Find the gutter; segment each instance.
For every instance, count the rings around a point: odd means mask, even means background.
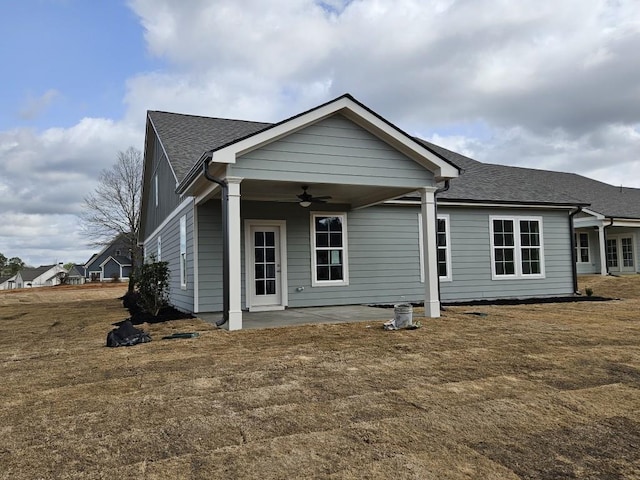
[[[209,174],[208,169],[213,154],[209,153],[205,159],[203,165],[203,173],[205,178],[210,181],[217,184],[221,187],[222,224],[223,248],[223,315],[221,319],[216,322],[216,326],[220,327],[226,323],[229,319],[230,299],[229,276],[230,271],[229,252],[228,223],[228,183],[224,180]]]
[[[573,220],[574,216],[582,211],[582,206],[578,206],[576,209],[569,214],[570,238],[570,243],[572,264],[572,268],[573,286],[574,294],[579,294],[578,282],[577,273],[577,261],[576,248],[575,229]]]

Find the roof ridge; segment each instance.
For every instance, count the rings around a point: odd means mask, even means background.
[[[274,122],[268,122],[252,120],[238,119],[231,118],[215,117],[203,115],[191,114],[186,113],[172,112],[160,110],[147,110],[147,113],[156,113],[172,115],[180,116],[185,117],[200,118],[208,120],[218,120],[238,122],[258,124],[272,125]]]

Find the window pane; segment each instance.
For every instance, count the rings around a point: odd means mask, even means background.
[[[266,283],[266,294],[271,295],[275,294],[276,292],[276,286],[275,288],[276,283],[275,280],[267,280]]]
[[[342,221],[341,217],[330,217],[330,231],[335,232],[342,232]]]
[[[264,250],[262,247],[258,247],[256,248],[255,249],[255,261],[258,262],[264,262]]]
[[[265,238],[265,245],[268,246],[275,246],[275,233],[273,232],[264,232]]]
[[[444,233],[438,233],[437,236],[437,245],[438,247],[442,247],[446,246],[446,234]]]
[[[262,264],[256,264],[255,267],[255,280],[264,279],[264,265]]]
[[[445,233],[446,231],[446,221],[443,219],[438,219],[437,222],[437,232],[440,233]]]
[[[329,233],[316,233],[316,247],[328,247],[329,245]]]
[[[263,246],[264,244],[264,232],[255,232],[254,235],[255,246]]]
[[[342,245],[342,233],[331,233],[330,236],[330,246],[333,247],[341,247]]]
[[[447,275],[447,267],[446,263],[439,263],[438,266],[438,273],[440,277],[446,277]]]
[[[342,263],[342,251],[338,250],[332,250],[330,254],[331,256],[331,264],[334,265],[341,265]]]
[[[327,266],[318,266],[317,269],[317,279],[320,280],[329,280],[329,267]]]
[[[276,278],[275,271],[275,264],[267,264],[265,274],[266,272],[266,278],[270,279],[274,279]]]
[[[342,266],[331,266],[330,268],[331,280],[341,280],[343,279],[342,270]]]
[[[505,264],[505,270],[506,274],[511,275],[515,274],[515,265],[513,262],[509,262]]]
[[[256,295],[263,295],[265,294],[265,290],[264,281],[262,280],[257,280],[255,281]]]
[[[317,251],[316,254],[316,261],[317,265],[328,265],[329,263],[329,251],[325,250],[321,250],[323,251]]]
[[[266,258],[265,257],[266,262],[275,262],[275,248],[269,247],[267,248],[265,248]]]
[[[315,228],[316,232],[320,232],[321,231],[327,232],[329,229],[329,217],[315,217]]]

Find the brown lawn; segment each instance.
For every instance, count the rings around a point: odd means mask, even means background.
[[[143,326],[155,340],[135,347],[111,349],[103,346],[111,324],[128,316],[117,298],[125,291],[122,285],[97,288],[59,287],[0,293],[0,473],[2,479],[108,478],[189,479],[239,478],[522,479],[594,478],[605,479],[640,478],[640,275],[622,278],[581,278],[597,295],[623,298],[616,301],[514,306],[450,307],[439,320],[423,319],[423,328],[411,331],[383,332],[380,322],[310,326],[236,332],[219,331],[197,319]],[[161,340],[162,336],[175,331],[198,331],[201,337],[187,340]]]

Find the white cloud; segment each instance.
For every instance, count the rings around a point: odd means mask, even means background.
[[[142,71],[126,80],[126,113],[123,119],[85,118],[70,128],[51,128],[41,132],[21,128],[0,133],[0,212],[29,217],[46,224],[49,214],[74,215],[86,193],[92,190],[98,171],[113,164],[117,152],[131,145],[142,148],[146,109],[275,122],[348,92],[407,132],[427,132],[423,137],[483,161],[573,171],[617,184],[640,187],[640,62],[634,61],[640,48],[640,11],[635,0],[565,0],[558,2],[491,0],[276,0],[212,0],[130,0],[130,5],[143,26],[148,51],[166,63],[163,69],[153,72]],[[27,116],[40,114],[58,97],[54,89],[28,101],[22,113]],[[58,224],[68,230],[57,235],[47,230],[52,245],[66,245],[63,235],[76,231],[71,221]],[[26,257],[34,252],[25,240]]]

